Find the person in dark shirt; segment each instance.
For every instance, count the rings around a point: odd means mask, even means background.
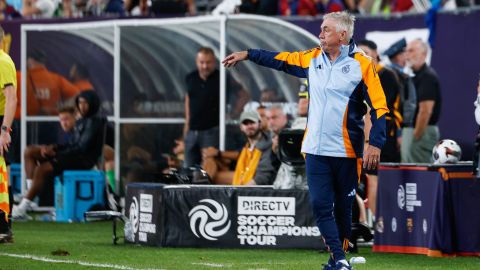
[[[414,127],[404,129],[402,143],[407,150],[406,156],[402,157],[402,161],[413,163],[427,163],[431,162],[431,157],[432,149],[439,139],[440,135],[437,124],[440,115],[442,98],[441,97],[440,83],[436,72],[426,64],[426,60],[428,49],[428,45],[421,40],[417,39],[409,43],[407,47],[407,59],[413,70],[415,75],[413,81],[416,89],[417,99],[417,107],[413,122]]]
[[[382,162],[400,162],[400,156],[399,145],[397,141],[397,134],[401,126],[402,121],[402,117],[399,110],[400,106],[400,85],[397,77],[393,70],[379,63],[380,59],[377,52],[377,46],[373,41],[367,40],[361,40],[358,44],[361,49],[369,56],[371,57],[376,66],[376,70],[378,73],[386,98],[389,111],[386,117],[387,123],[386,125],[387,139],[382,152],[381,158]]]
[[[389,59],[391,63],[389,67],[394,71],[398,78],[400,83],[400,90],[401,94],[400,97],[402,121],[402,135],[404,130],[408,133],[410,128],[414,126],[414,122],[413,121],[415,116],[417,104],[416,90],[411,75],[405,72],[405,68],[407,64],[406,45],[407,47],[406,39],[402,38],[391,45],[384,53]],[[401,142],[403,136],[399,136],[401,148],[400,150],[401,162],[406,162],[403,157],[409,156],[409,150]]]
[[[72,135],[67,143],[55,145],[44,145],[36,152],[37,161],[39,165],[35,167],[30,177],[32,177],[32,185],[25,196],[17,207],[14,207],[12,215],[14,219],[21,219],[26,217],[26,213],[31,207],[32,201],[35,197],[42,189],[46,180],[53,176],[59,175],[65,170],[78,170],[91,169],[98,161],[101,155],[103,148],[106,119],[97,115],[100,105],[100,101],[97,95],[93,90],[81,92],[76,98],[76,106],[82,117],[77,121]]]
[[[387,105],[389,112],[386,117],[386,142],[382,149],[381,156],[381,162],[400,162],[400,147],[398,141],[398,137],[403,118],[399,111],[400,103],[400,84],[397,76],[393,70],[379,63],[380,59],[377,50],[377,45],[373,41],[367,40],[358,41],[359,48],[363,50],[365,54],[371,57],[376,66],[377,71],[386,97]],[[376,196],[378,184],[378,169],[366,170],[368,177],[368,202],[369,208],[375,216],[376,204]],[[366,117],[369,121],[365,121],[365,129],[366,137],[367,139],[371,126],[371,122],[369,119],[369,113],[367,112]],[[368,140],[364,143],[368,144]]]
[[[202,159],[202,152],[205,153],[208,148],[218,149],[219,139],[220,73],[216,66],[216,60],[214,52],[211,48],[203,47],[198,50],[196,61],[197,69],[186,76],[187,92],[185,98],[185,124],[184,128],[185,152],[185,156],[184,167],[189,167],[201,165]],[[237,111],[241,111],[244,105],[249,99],[248,93],[236,82],[231,77],[227,76],[227,105],[230,100],[235,100],[232,111],[232,117],[235,117]],[[219,150],[213,151],[209,149],[208,153],[217,153]],[[228,97],[230,93],[233,97]]]

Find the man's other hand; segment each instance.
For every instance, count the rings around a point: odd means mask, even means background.
[[[365,150],[364,152],[363,161],[363,168],[367,169],[368,170],[375,169],[377,168],[380,161],[380,157],[381,151],[382,150],[377,147],[370,145],[368,145]]]
[[[0,136],[0,155],[3,156],[5,152],[8,152],[8,149],[11,142],[11,137],[9,133],[7,132],[2,132]]]

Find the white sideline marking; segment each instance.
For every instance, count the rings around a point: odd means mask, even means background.
[[[213,267],[218,268],[231,267],[230,265],[226,265],[215,263],[192,263],[192,265],[199,265]]]
[[[54,263],[76,264],[84,266],[98,267],[103,268],[108,268],[126,270],[161,270],[159,269],[142,269],[134,268],[122,265],[105,264],[97,263],[93,263],[81,261],[69,260],[65,260],[53,259],[45,257],[26,254],[18,254],[6,253],[0,252],[0,256],[5,256],[25,259],[29,259],[38,261]]]

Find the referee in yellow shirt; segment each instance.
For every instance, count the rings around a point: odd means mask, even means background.
[[[5,157],[6,152],[11,142],[11,134],[10,136],[12,122],[15,114],[17,103],[16,86],[17,88],[16,73],[16,69],[14,63],[9,55],[0,48],[0,87],[2,91],[0,93],[0,120],[1,124],[0,141],[0,155]],[[7,223],[6,214],[4,211],[0,210],[0,243],[9,243],[13,242],[13,235],[11,229],[11,220],[9,217]],[[10,183],[8,187],[9,209],[9,213],[11,213],[13,202],[13,196]],[[0,27],[0,44],[2,44],[1,48],[3,48],[4,29]],[[6,159],[7,166],[9,166],[9,161]]]

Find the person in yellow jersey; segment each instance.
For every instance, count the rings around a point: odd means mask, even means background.
[[[240,128],[242,132],[247,138],[247,142],[242,150],[238,159],[232,183],[234,185],[271,185],[275,178],[276,173],[271,161],[272,153],[272,142],[269,136],[261,130],[261,121],[258,112],[254,111],[244,111],[240,117]]]
[[[0,87],[2,90],[0,93],[0,120],[1,124],[0,141],[0,155],[5,157],[11,142],[11,127],[15,114],[17,103],[17,92],[16,68],[10,56],[2,50],[0,50]],[[0,243],[9,243],[13,242],[13,236],[11,228],[11,220],[8,216],[11,212],[13,197],[10,184],[7,190],[3,189],[0,189],[0,205],[7,206],[0,209]],[[4,32],[3,28],[0,27],[0,43],[3,44]],[[9,165],[9,161],[7,159],[5,164]],[[8,179],[3,179],[3,181],[8,181]]]

